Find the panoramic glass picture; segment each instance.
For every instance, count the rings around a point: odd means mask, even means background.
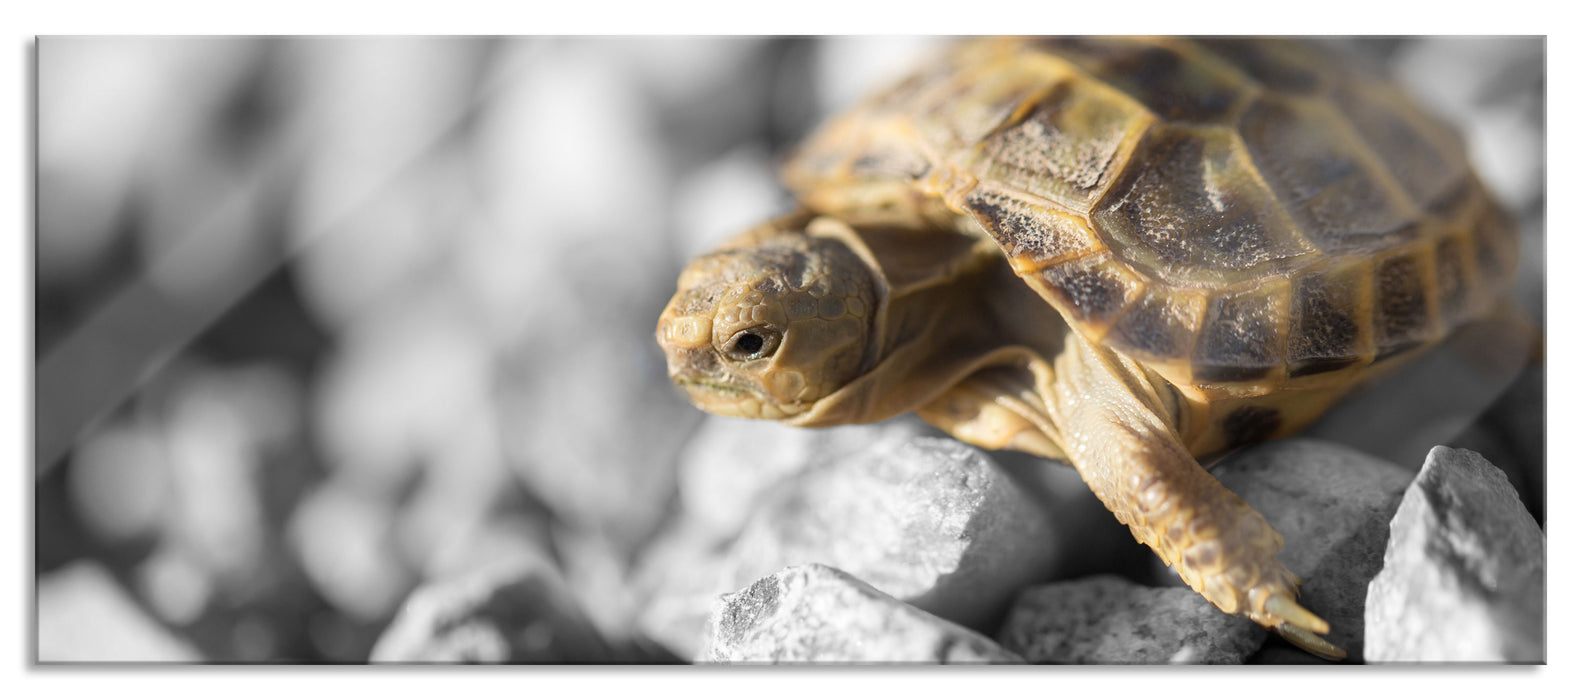
[[[36,40],[32,553],[33,661],[43,664],[1400,664],[1546,664],[1545,37],[828,37],[41,37]]]

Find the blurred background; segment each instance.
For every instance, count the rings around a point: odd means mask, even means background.
[[[683,263],[728,235],[792,205],[775,176],[776,159],[825,117],[896,75],[942,40],[899,37],[763,38],[41,38],[38,42],[34,546],[39,660],[364,662],[414,588],[513,560],[556,571],[601,649],[573,660],[674,661],[633,629],[632,565],[675,510],[677,459],[702,417],[671,390],[652,330]],[[1354,50],[1379,55],[1427,106],[1461,128],[1484,179],[1524,222],[1521,304],[1543,318],[1544,46],[1542,38],[1415,38],[1348,41]]]

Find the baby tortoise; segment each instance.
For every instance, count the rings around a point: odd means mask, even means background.
[[[1206,40],[1085,37],[969,40],[821,129],[791,158],[783,172],[803,207],[745,233],[687,266],[657,328],[672,378],[705,411],[810,426],[873,422],[911,411],[970,444],[1068,460],[1107,507],[1197,591],[1223,611],[1248,617],[1316,655],[1342,659],[1346,653],[1322,638],[1330,625],[1296,602],[1299,580],[1276,558],[1284,539],[1262,516],[1203,469],[1197,461],[1241,444],[1293,435],[1345,393],[1497,307],[1516,266],[1517,229],[1472,172],[1456,134],[1421,111],[1375,68],[1316,44],[1275,40]]]

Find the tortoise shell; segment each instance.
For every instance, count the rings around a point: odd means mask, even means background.
[[[1430,343],[1490,307],[1514,272],[1516,229],[1472,172],[1456,134],[1416,106],[1380,70],[1322,45],[1285,40],[1078,37],[974,40],[959,45],[905,80],[823,127],[786,163],[786,181],[811,208],[853,220],[930,220],[986,233],[1001,245],[1013,269],[1085,337],[1135,358],[1178,386],[1209,387],[1245,395],[1265,393],[1306,376],[1362,367]]]

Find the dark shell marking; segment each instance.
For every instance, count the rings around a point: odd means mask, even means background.
[[[1270,407],[1246,405],[1236,409],[1225,416],[1220,424],[1228,444],[1239,445],[1262,441],[1271,437],[1279,430],[1282,424],[1282,418],[1279,410]]]

